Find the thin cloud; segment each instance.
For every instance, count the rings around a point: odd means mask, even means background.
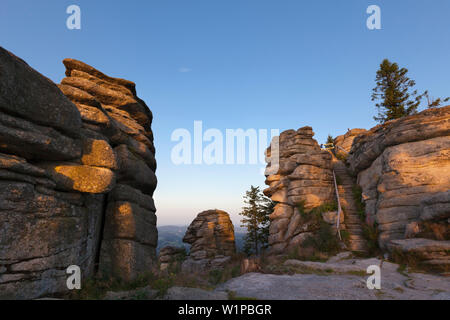
[[[192,69],[185,67],[183,67],[179,69],[179,72],[184,73],[191,72],[192,70]]]

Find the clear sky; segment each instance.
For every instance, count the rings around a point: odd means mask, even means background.
[[[378,66],[383,58],[388,58],[409,69],[409,76],[416,80],[419,91],[429,89],[434,97],[450,95],[450,0],[388,0],[328,0],[166,0],[130,1],[0,0],[0,45],[27,61],[31,66],[59,84],[64,75],[63,59],[68,57],[82,60],[109,75],[136,81],[138,95],[148,103],[154,115],[153,127],[157,154],[159,183],[155,195],[159,225],[174,224],[188,224],[201,210],[217,208],[228,211],[236,223],[244,192],[252,184],[264,187],[264,178],[261,174],[262,165],[174,165],[171,160],[171,150],[177,144],[171,140],[171,133],[178,128],[185,128],[192,132],[194,120],[203,121],[203,129],[216,128],[223,132],[227,129],[295,129],[307,125],[313,126],[319,144],[324,142],[328,134],[335,136],[345,133],[348,128],[370,128],[376,124],[372,119],[376,112],[370,96]],[[381,30],[368,30],[366,26],[366,7],[374,4],[381,8]],[[70,30],[66,28],[67,8],[71,3],[81,7],[81,30]]]

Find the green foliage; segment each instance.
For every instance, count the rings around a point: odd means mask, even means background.
[[[338,210],[338,206],[337,201],[328,202],[324,203],[323,204],[308,211],[306,211],[304,207],[305,201],[302,201],[297,205],[298,211],[302,218],[304,223],[306,222],[310,222],[314,219],[317,223],[318,222],[322,221],[322,217],[321,214],[327,212],[337,211]]]
[[[287,256],[286,255],[287,260],[293,259],[294,260],[308,261],[319,262],[326,262],[327,258],[325,257],[323,253],[317,252],[314,248],[301,245],[302,246],[297,246],[289,250]]]
[[[181,252],[175,255],[175,256],[169,263],[168,269],[167,269],[169,273],[173,273],[176,274],[180,272],[181,272],[181,266],[184,260],[185,262],[187,255],[186,249],[184,248],[183,247],[184,251]]]
[[[330,202],[326,202],[322,204],[322,205],[311,210],[310,213],[316,213],[321,214],[327,212],[337,211],[338,209],[338,205],[337,201],[332,201]]]
[[[240,265],[236,265],[231,268],[231,277],[234,278],[235,278],[241,275]]]
[[[162,297],[167,294],[168,289],[174,285],[174,278],[172,274],[170,274],[166,277],[160,278],[155,280],[153,283],[152,288],[156,290],[158,290],[158,297]]]
[[[369,255],[373,256],[379,254],[380,250],[378,240],[379,235],[378,224],[374,222],[374,225],[369,225],[365,223],[364,222],[362,226],[363,228],[363,237],[366,239],[367,243],[367,247]]]
[[[327,138],[326,144],[329,145],[333,145],[334,143],[334,138],[329,134]]]
[[[366,216],[365,209],[365,204],[362,200],[362,190],[360,186],[356,184],[355,183],[352,187],[352,191],[354,202],[355,203],[358,214],[362,221],[365,221]]]
[[[305,204],[305,200],[303,200],[297,205],[298,213],[304,218],[306,218]]]
[[[352,191],[355,205],[359,216],[362,222],[363,232],[363,236],[367,242],[368,252],[370,256],[378,255],[380,252],[378,241],[379,232],[377,223],[370,225],[366,223],[365,203],[362,200],[362,188],[356,184],[352,186]]]
[[[209,272],[209,282],[214,285],[215,285],[219,284],[222,280],[224,274],[222,269],[214,269]]]
[[[69,298],[79,300],[95,300],[102,299],[107,291],[128,291],[147,286],[156,280],[157,276],[151,272],[147,272],[140,275],[133,281],[125,281],[121,279],[113,277],[103,278],[94,278],[88,279],[82,284],[82,288],[83,289],[71,292]]]
[[[228,294],[228,299],[231,300],[239,301],[240,300],[257,300],[259,299],[249,297],[245,297],[237,296],[235,292],[233,291],[229,291]]]
[[[313,236],[308,237],[302,244],[303,247],[311,247],[320,252],[332,254],[339,252],[339,243],[337,237],[334,235],[332,227],[327,223],[321,220],[318,232]]]
[[[330,225],[323,220],[322,214],[326,212],[338,211],[338,205],[337,201],[327,202],[308,211],[305,210],[304,206],[305,202],[303,200],[297,207],[302,219],[301,224],[310,224],[310,228],[317,229],[316,235],[311,236],[304,240],[301,246],[302,250],[295,248],[291,250],[288,254],[292,259],[306,260],[311,261],[319,261],[323,260],[323,253],[333,254],[339,252],[339,242]],[[309,253],[306,249],[311,249]]]
[[[428,108],[436,108],[440,107],[443,103],[448,102],[450,99],[450,97],[444,98],[439,98],[435,99],[431,97],[430,96],[428,90],[424,92],[423,96],[425,96],[427,100],[427,104]]]
[[[340,230],[341,237],[344,242],[344,243],[348,244],[350,239],[350,234],[348,230]]]
[[[415,81],[407,77],[408,70],[405,68],[399,68],[398,63],[391,63],[388,59],[384,59],[376,75],[376,86],[373,90],[372,97],[372,101],[380,101],[375,105],[378,109],[378,116],[374,117],[375,120],[381,123],[391,120],[396,119],[416,113],[422,99],[422,95],[417,95],[417,90],[410,91],[415,85]]]
[[[245,242],[244,247],[244,251],[249,255],[254,254],[258,255],[260,251],[268,247],[268,242],[270,222],[269,215],[273,212],[275,204],[268,198],[264,196],[259,187],[251,186],[249,191],[247,191],[244,197],[244,202],[246,205],[240,214],[244,218],[240,221],[242,222],[242,227],[246,227],[247,233],[244,239]]]
[[[347,160],[348,156],[347,154],[343,154],[342,152],[336,152],[336,158],[341,161],[345,163]]]

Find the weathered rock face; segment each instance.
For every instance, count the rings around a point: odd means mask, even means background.
[[[134,83],[123,79],[112,78],[77,60],[65,59],[66,76],[59,87],[76,106],[82,117],[82,132],[90,139],[90,143],[83,148],[90,152],[82,157],[83,164],[96,163],[114,169],[116,182],[114,189],[108,191],[105,220],[99,265],[100,270],[103,274],[131,280],[141,273],[147,271],[156,260],[157,231],[155,209],[152,196],[158,182],[155,175],[156,163],[154,154],[153,135],[151,128],[152,115],[145,103],[137,97]]]
[[[335,201],[332,169],[331,154],[326,151],[321,150],[316,140],[313,139],[314,134],[311,127],[304,127],[297,130],[289,130],[281,133],[279,139],[279,170],[274,174],[266,172],[266,184],[270,186],[263,193],[277,203],[271,217],[269,243],[272,252],[282,251],[291,246],[295,246],[300,244],[317,230],[317,224],[304,222],[298,208],[300,206],[307,211],[320,206],[325,203]],[[266,157],[270,158],[272,150],[268,148]],[[270,161],[267,168],[271,168]]]
[[[229,261],[236,251],[234,231],[234,227],[227,212],[219,210],[209,210],[201,213],[197,216],[188,228],[182,242],[190,244],[191,248],[187,260],[183,262],[182,269],[186,272],[190,272],[203,271],[209,268],[219,268]]]
[[[450,241],[441,241],[419,238],[411,239],[393,240],[389,242],[388,246],[390,251],[393,252],[394,258],[402,262],[403,256],[414,256],[418,265],[415,267],[424,267],[429,270],[450,273]],[[411,257],[407,260],[411,261]]]
[[[363,133],[367,132],[368,131],[364,129],[351,129],[346,133],[335,138],[334,143],[335,148],[335,152],[337,156],[346,157],[352,148],[353,142],[357,136]]]
[[[62,87],[72,103],[55,84],[31,68],[23,61],[0,47],[0,298],[34,298],[54,293],[67,291],[66,282],[67,277],[66,270],[70,265],[77,265],[81,268],[83,280],[93,276],[99,264],[107,269],[116,271],[119,276],[126,278],[149,269],[154,260],[157,235],[155,209],[151,195],[156,185],[154,150],[150,125],[152,116],[144,103],[135,96],[134,84],[125,80],[110,78],[83,63],[72,60],[65,61],[69,74],[83,72],[82,76],[91,77],[88,71],[102,78],[102,82],[98,82],[95,90],[100,91],[111,82],[115,85],[115,90],[124,94],[128,90],[127,101],[113,100],[107,108],[120,110],[122,122],[111,117],[96,97],[79,88],[66,85]],[[123,179],[124,174],[136,168],[127,168],[128,163],[117,156],[114,149],[123,145],[132,150],[135,160],[146,164],[148,181],[142,184],[142,177],[136,182],[131,174]],[[74,96],[84,100],[81,108]],[[116,95],[111,88],[108,94]],[[101,246],[103,253],[99,262]]]
[[[172,246],[166,246],[160,250],[159,256],[160,268],[161,271],[165,270],[170,266],[176,263],[180,263],[185,257],[186,256],[186,252],[185,248],[181,248]]]
[[[368,222],[377,222],[380,233],[379,240],[381,247],[389,249],[389,240],[403,239],[409,237],[420,237],[424,225],[431,224],[442,230],[441,240],[450,240],[445,238],[449,227],[448,222],[450,215],[449,205],[450,199],[448,192],[450,188],[450,106],[437,109],[429,109],[416,115],[403,118],[378,126],[360,135],[355,139],[348,161],[353,172],[358,175],[358,183],[362,188]]]

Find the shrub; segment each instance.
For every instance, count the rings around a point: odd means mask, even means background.
[[[350,238],[350,234],[348,230],[340,230],[341,237],[345,244],[346,243],[348,245]]]
[[[302,219],[302,223],[307,223],[311,222],[317,224],[317,228],[323,220],[322,215],[322,213],[336,211],[338,210],[338,205],[336,201],[328,202],[324,203],[320,206],[312,209],[308,211],[305,211],[304,206],[304,201],[302,201],[298,206],[299,214],[301,215]]]
[[[365,221],[366,216],[365,211],[365,204],[362,200],[362,190],[360,186],[356,184],[352,186],[352,189],[353,197],[355,205],[356,205],[357,211],[362,221]]]
[[[341,152],[337,152],[336,157],[339,160],[345,163],[347,161],[348,155],[346,155]]]
[[[209,272],[209,282],[214,285],[215,285],[219,284],[222,280],[223,276],[223,270],[219,269],[214,269]]]
[[[367,246],[369,255],[373,256],[379,254],[380,250],[378,242],[379,231],[378,228],[378,224],[376,223],[375,222],[373,226],[371,226],[365,223],[364,222],[362,226],[363,228],[363,236],[366,240],[367,242]]]
[[[339,244],[338,240],[334,234],[333,235],[333,230],[331,226],[327,223],[321,220],[318,232],[313,236],[308,237],[302,244],[303,247],[311,247],[317,250],[317,251],[332,254],[339,252]]]

